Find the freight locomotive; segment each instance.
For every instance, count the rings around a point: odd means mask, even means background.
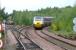
[[[53,17],[45,17],[39,16],[35,16],[33,19],[33,25],[35,29],[41,29],[42,28],[50,25],[52,21]]]

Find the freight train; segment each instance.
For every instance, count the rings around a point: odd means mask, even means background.
[[[53,17],[47,17],[35,16],[33,19],[33,27],[36,29],[42,29],[44,27],[51,25],[51,24]]]

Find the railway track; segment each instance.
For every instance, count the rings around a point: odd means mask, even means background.
[[[17,29],[13,29],[14,30],[13,32],[14,32],[15,35],[20,31],[20,33],[16,36],[17,39],[19,39],[18,41],[22,41],[20,40],[21,39],[20,34],[23,36],[25,36],[26,38],[30,39],[30,41],[32,41],[32,43],[37,44],[35,45],[35,48],[36,46],[40,46],[36,48],[39,48],[39,50],[65,50],[59,47],[59,46],[57,46],[51,43],[50,43],[44,39],[37,35],[34,29],[30,27],[27,27],[23,29],[21,28],[21,29],[19,29],[17,28]],[[24,46],[24,43],[22,43],[20,42],[21,46]],[[24,50],[26,47],[23,47]],[[25,30],[27,30],[26,32]],[[19,31],[16,30],[19,30]],[[22,30],[21,29],[22,29]],[[16,32],[17,31],[17,32]],[[16,33],[15,32],[16,32]],[[29,47],[29,46],[28,47]],[[34,50],[34,49],[33,49]],[[38,50],[38,49],[37,50]]]
[[[42,30],[35,30],[36,34],[48,41],[49,41],[49,42],[61,47],[62,48],[66,50],[76,50],[76,45],[71,43],[71,41],[67,40],[69,41],[65,40],[60,40],[63,38],[59,39],[56,37],[52,37],[52,34],[51,37],[45,29]],[[74,43],[75,43],[75,42],[74,41]]]
[[[18,42],[17,47],[19,48],[16,50],[43,50],[41,48],[34,43],[28,38],[27,38],[25,34],[24,36],[24,33],[19,32],[23,29],[21,27],[21,30],[17,28],[18,29],[14,28],[13,27],[12,31],[14,35]]]
[[[58,46],[53,44],[54,43],[51,43],[38,35],[37,34],[36,30],[31,29],[33,30],[29,29],[28,31],[29,33],[28,34],[30,39],[39,46],[44,50],[66,50]]]
[[[39,30],[35,31],[39,33],[36,33],[41,37],[50,42],[58,46],[60,46],[60,47],[65,49],[66,50],[76,50],[76,46],[75,43],[74,45],[75,41],[73,42],[69,40],[64,39],[53,35],[48,32],[48,31],[44,29],[43,30]]]
[[[34,28],[33,28],[31,26],[30,27],[25,27],[25,28],[23,27],[22,28],[18,28],[15,30],[14,28],[14,31],[19,30],[15,34],[17,33],[20,32],[16,37],[22,41],[21,39],[23,38],[20,37],[20,34],[21,34],[21,36],[24,36],[25,38],[23,39],[24,42],[24,39],[26,39],[27,38],[29,41],[31,41],[31,44],[33,44],[34,43],[36,46],[39,46],[37,48],[41,48],[39,50],[76,50],[76,46],[73,46],[74,45],[69,44],[61,40],[58,39],[54,37],[52,37],[52,35],[50,36],[48,33],[44,28],[43,30],[34,30]],[[23,45],[25,46],[24,43],[22,42]],[[29,46],[28,47],[29,47]],[[25,48],[26,48],[26,47]]]

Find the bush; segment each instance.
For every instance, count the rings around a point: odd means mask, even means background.
[[[69,39],[76,40],[76,33],[72,31],[72,32],[60,31],[53,31],[53,33],[59,36]],[[52,32],[52,31],[51,30],[51,32]]]
[[[51,26],[50,26],[53,31],[58,31],[59,29],[58,25],[56,24],[58,23],[52,23]]]

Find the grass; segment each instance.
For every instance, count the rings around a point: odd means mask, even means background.
[[[56,31],[50,30],[52,31],[48,30],[51,32],[52,32],[57,35],[63,37],[67,39],[74,40],[76,40],[76,33],[72,31],[71,32],[63,31]]]

